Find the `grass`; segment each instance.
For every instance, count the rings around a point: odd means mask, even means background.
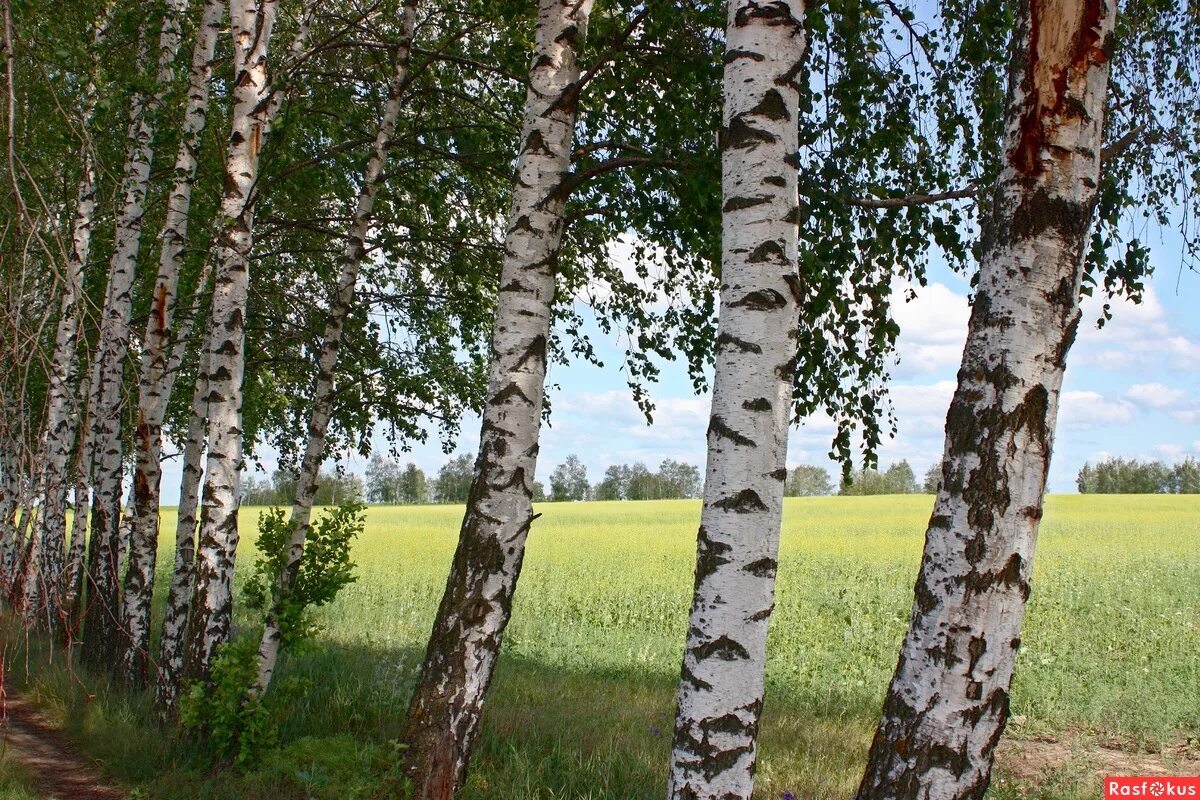
[[[545,505],[531,535],[521,583],[466,796],[471,799],[662,797],[670,745],[674,696],[690,598],[698,501]],[[153,797],[367,797],[377,790],[390,762],[399,727],[456,541],[461,508],[370,508],[366,531],[354,549],[359,578],[321,617],[325,631],[313,645],[284,657],[274,709],[283,745],[254,772],[213,771],[185,743],[159,736],[147,747],[145,699],[124,697],[59,668],[30,676],[34,686],[61,714],[89,751],[107,763],[114,774]],[[1048,499],[1013,696],[1013,713],[1024,717],[1016,735],[1102,733],[1151,748],[1200,729],[1200,533],[1200,497],[1060,496]],[[908,615],[930,497],[791,498],[786,503],[777,602],[769,646],[768,693],[760,748],[759,797],[847,797],[853,792]],[[1035,786],[1030,796],[1096,796],[1096,783],[1081,766],[1054,777],[1055,790]],[[251,554],[258,510],[243,511],[243,564]],[[1023,789],[998,784],[993,797],[1022,796]],[[174,516],[168,511],[163,530],[174,530]]]

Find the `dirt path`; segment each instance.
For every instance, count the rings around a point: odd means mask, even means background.
[[[125,793],[103,777],[93,762],[70,743],[62,732],[53,727],[28,700],[10,691],[2,705],[6,715],[3,724],[4,745],[14,759],[28,770],[35,790],[46,797],[56,800],[123,800]]]

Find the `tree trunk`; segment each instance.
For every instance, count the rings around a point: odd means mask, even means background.
[[[257,175],[259,153],[270,127],[272,93],[268,75],[267,51],[278,8],[278,0],[230,0],[234,68],[232,128],[227,147],[224,192],[220,211],[225,223],[217,241],[215,278],[211,311],[211,340],[208,350],[208,452],[205,472],[202,519],[195,564],[195,586],[187,635],[185,669],[188,676],[207,681],[217,648],[228,639],[232,614],[232,579],[239,535],[237,514],[240,498],[240,473],[243,459],[242,404],[245,335],[244,326],[249,284],[249,258],[252,246],[253,224],[252,194]]]
[[[984,229],[979,279],[956,391],[947,416],[943,480],[929,525],[911,619],[858,794],[858,798],[982,798],[988,786],[995,748],[1007,723],[1010,686],[1030,584],[1030,570],[1043,501],[1065,360],[1080,321],[1079,294],[1090,227],[1096,206],[1108,72],[1108,48],[1116,14],[1114,0],[1034,0],[1024,8],[1013,55],[1006,120],[1007,158]]]
[[[43,499],[40,526],[36,533],[25,582],[24,604],[27,624],[46,622],[45,629],[49,630],[58,614],[59,585],[65,545],[65,518],[71,453],[75,447],[81,410],[76,394],[79,357],[78,349],[84,274],[88,264],[96,207],[96,167],[91,145],[86,139],[80,149],[81,173],[77,188],[70,249],[61,287],[62,294],[48,381],[46,422],[41,441],[38,463],[41,471],[38,489]],[[94,74],[85,86],[82,95],[82,113],[79,123],[86,136],[92,124],[98,100]],[[95,48],[106,39],[115,4],[106,3],[92,38]]]
[[[299,474],[290,523],[291,532],[286,565],[278,581],[258,651],[258,674],[256,692],[261,694],[269,687],[277,661],[283,633],[281,626],[283,606],[294,583],[310,528],[312,507],[325,447],[325,439],[334,404],[334,377],[344,326],[352,306],[356,284],[362,262],[366,255],[365,241],[371,226],[375,199],[380,186],[388,150],[391,146],[401,109],[401,95],[406,87],[412,40],[416,19],[417,0],[407,0],[403,8],[401,40],[396,57],[395,73],[389,84],[387,101],[378,127],[373,149],[364,172],[363,180],[343,257],[342,267],[317,360],[318,366],[306,449]]]
[[[680,683],[668,796],[680,800],[750,798],[753,789],[757,734],[763,699],[767,627],[773,607],[791,403],[799,297],[798,258],[798,184],[795,163],[799,95],[796,80],[805,48],[803,0],[760,4],[755,0],[735,0],[728,9],[722,144],[723,246],[721,295],[703,511],[699,530],[694,595]]]
[[[120,208],[117,218],[99,339],[92,370],[91,416],[94,435],[94,493],[88,565],[88,602],[86,606],[84,656],[94,666],[116,667],[121,639],[118,600],[119,562],[117,558],[123,473],[122,410],[124,365],[128,354],[133,286],[139,252],[146,196],[152,162],[155,125],[165,95],[173,82],[173,66],[180,42],[180,25],[188,0],[168,0],[159,37],[154,94],[137,94],[132,98]]]
[[[76,455],[74,503],[71,537],[62,589],[62,597],[60,614],[68,646],[77,637],[82,622],[83,610],[78,603],[82,594],[87,542],[87,525],[90,513],[91,462],[93,457],[91,430],[86,419],[82,421],[84,434]],[[89,382],[85,379],[82,383],[79,395],[81,406],[89,395]]]
[[[531,501],[544,389],[547,346],[555,288],[555,265],[563,231],[565,196],[559,189],[569,169],[577,108],[573,85],[579,78],[576,49],[584,40],[592,0],[539,0],[535,53],[531,68],[492,339],[488,395],[482,422],[480,450],[459,541],[406,720],[407,769],[415,784],[415,800],[448,800],[460,791],[478,730],[482,708],[510,614],[528,532],[533,520]]]
[[[184,449],[180,498],[178,506],[174,571],[163,619],[156,683],[156,700],[162,716],[168,719],[175,710],[180,692],[184,663],[184,648],[194,581],[194,566],[197,517],[207,421],[208,387],[208,354],[211,338],[211,328],[206,332],[190,408],[190,415]]]
[[[129,565],[124,582],[123,607],[124,632],[127,636],[121,670],[129,684],[140,687],[147,682],[150,614],[157,554],[160,500],[162,427],[177,369],[167,369],[167,351],[173,324],[180,267],[187,240],[188,216],[202,138],[207,118],[211,72],[216,43],[225,10],[225,0],[206,0],[196,35],[191,62],[181,138],[162,231],[159,265],[143,345],[135,439],[134,513],[131,532]],[[187,340],[184,336],[176,352],[182,353]],[[197,285],[202,288],[206,282],[203,278]]]

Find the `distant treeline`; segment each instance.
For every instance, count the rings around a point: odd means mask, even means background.
[[[319,477],[315,505],[332,505],[353,499],[378,504],[461,504],[467,501],[473,476],[474,460],[466,453],[448,460],[431,480],[415,463],[405,463],[377,454],[370,461],[363,476],[323,472]],[[608,466],[599,482],[589,483],[586,467],[574,453],[554,468],[549,479],[549,491],[542,482],[534,482],[533,499],[538,502],[561,502],[595,500],[646,500],[694,498],[700,496],[703,482],[699,466],[664,458],[655,472],[641,462]],[[940,463],[931,467],[922,484],[918,484],[911,466],[903,460],[881,471],[873,469],[858,470],[838,485],[836,493],[842,495],[902,494],[937,491],[940,480]],[[289,505],[295,493],[296,474],[281,469],[268,477],[246,476],[242,492],[244,505]],[[823,496],[835,494],[835,485],[828,469],[811,465],[800,465],[789,470],[785,483],[785,496]]]
[[[1157,461],[1140,461],[1136,459],[1110,458],[1093,466],[1086,462],[1077,475],[1077,486],[1080,493],[1126,494],[1151,493],[1192,494],[1200,493],[1200,463],[1190,457],[1174,465],[1166,465]]]

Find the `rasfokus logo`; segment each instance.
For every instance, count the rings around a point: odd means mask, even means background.
[[[1162,776],[1149,776],[1145,777],[1109,777],[1104,779],[1105,791],[1105,800],[1114,800],[1118,798],[1149,798],[1153,800],[1160,798],[1194,798],[1200,800],[1200,777]]]

